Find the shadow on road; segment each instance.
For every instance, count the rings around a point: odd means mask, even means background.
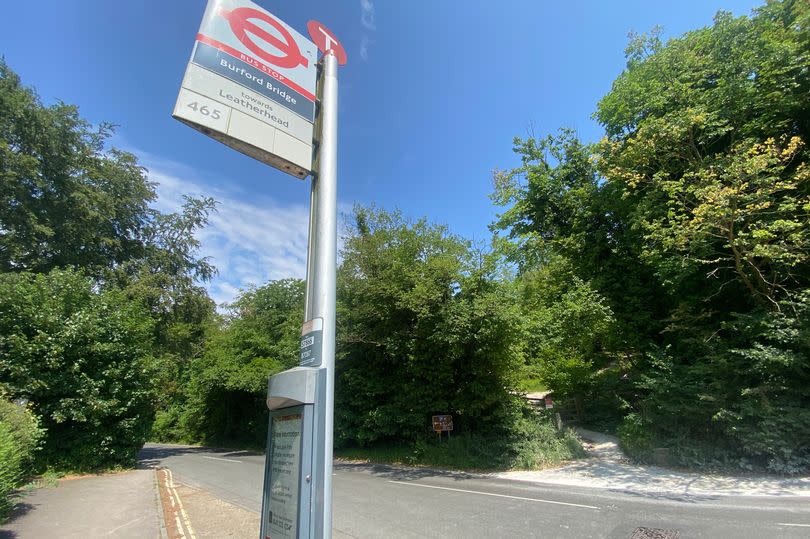
[[[438,469],[395,466],[381,464],[345,462],[338,461],[334,463],[334,471],[361,472],[365,472],[383,478],[393,480],[416,480],[434,477],[439,477],[458,480],[481,479],[481,475],[464,472],[443,470]]]
[[[220,456],[226,458],[234,458],[250,456],[264,456],[264,453],[257,452],[245,450],[234,450],[218,449],[213,451],[217,452],[224,451]]]
[[[616,488],[618,489],[608,489],[609,492],[647,499],[670,501],[693,504],[703,502],[718,500],[722,497],[718,495],[679,494],[675,493],[659,492],[639,491],[628,489]]]
[[[255,456],[264,457],[263,453],[245,450],[237,450],[229,448],[201,447],[180,445],[160,444],[154,444],[148,443],[141,450],[138,455],[138,462],[137,467],[141,469],[154,468],[160,466],[161,460],[169,457],[198,454],[215,455],[222,458],[233,458],[249,456]]]
[[[12,511],[4,525],[8,525],[35,508],[33,504],[18,502],[15,505]],[[13,539],[19,537],[17,533],[10,530],[0,529],[0,539]]]
[[[138,459],[137,468],[141,469],[154,468],[159,466],[162,459],[170,457],[200,453],[209,453],[213,451],[212,449],[200,447],[183,446],[155,445],[145,445],[138,454]]]

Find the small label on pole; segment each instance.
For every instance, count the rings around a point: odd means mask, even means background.
[[[315,318],[303,323],[300,341],[300,366],[320,366],[323,359],[322,349],[323,349],[323,318]]]

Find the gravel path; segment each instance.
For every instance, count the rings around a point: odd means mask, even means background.
[[[637,465],[630,462],[621,450],[616,437],[583,429],[575,429],[589,454],[587,458],[573,462],[558,468],[536,471],[513,471],[493,474],[500,478],[532,482],[582,486],[629,492],[650,493],[677,496],[730,495],[773,496],[810,496],[810,477],[782,478],[770,476],[732,476],[683,472],[650,465]]]

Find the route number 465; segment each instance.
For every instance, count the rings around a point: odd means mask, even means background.
[[[210,116],[214,119],[217,120],[221,118],[221,112],[217,109],[210,109],[205,105],[200,106],[195,100],[195,102],[189,103],[187,107],[205,116]]]

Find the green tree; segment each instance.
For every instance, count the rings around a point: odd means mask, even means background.
[[[213,306],[204,291],[196,283],[209,280],[216,271],[207,259],[196,255],[199,244],[193,233],[206,225],[210,212],[216,208],[213,199],[187,197],[181,212],[164,214],[149,206],[156,200],[155,187],[134,155],[106,146],[114,127],[104,123],[96,128],[81,118],[77,107],[60,103],[45,107],[33,90],[22,86],[19,77],[0,60],[0,272],[30,271],[45,274],[53,268],[77,267],[106,287],[128,289],[128,295],[142,302],[160,320],[156,328],[159,344],[171,347],[168,327],[175,322],[197,323],[212,312]]]
[[[638,261],[642,238],[628,218],[632,210],[612,184],[605,183],[597,171],[593,157],[593,148],[580,142],[572,131],[563,129],[556,135],[539,139],[515,140],[515,149],[522,161],[521,167],[495,173],[493,201],[505,209],[491,225],[497,250],[515,264],[526,344],[524,377],[542,380],[544,386],[554,391],[564,411],[589,424],[610,427],[618,422],[627,392],[625,375],[651,341],[658,340],[669,301],[654,273]]]
[[[712,27],[694,31],[663,45],[657,35],[636,37],[628,49],[628,67],[600,103],[596,115],[609,135],[600,147],[600,167],[609,182],[619,185],[623,197],[634,202],[633,222],[644,234],[643,258],[676,296],[692,296],[696,289],[701,299],[713,298],[726,309],[748,310],[746,303],[773,310],[792,291],[808,287],[808,220],[810,216],[810,177],[807,148],[810,82],[805,69],[810,58],[808,24],[810,9],[805,2],[769,2],[751,18],[719,13]]]
[[[639,368],[637,415],[657,444],[672,446],[684,463],[721,463],[796,472],[810,465],[798,436],[805,436],[810,424],[806,414],[809,352],[799,322],[810,281],[810,178],[807,149],[810,83],[806,67],[810,58],[810,7],[806,2],[774,1],[755,11],[754,16],[735,18],[721,11],[712,27],[692,32],[663,44],[656,34],[636,37],[628,49],[628,67],[599,105],[597,115],[609,135],[599,146],[599,166],[606,179],[635,207],[630,221],[644,235],[640,261],[653,270],[675,303],[666,322],[665,349],[650,354],[648,362]],[[680,450],[685,439],[692,440],[693,455]]]
[[[519,276],[521,317],[524,322],[527,374],[542,381],[546,387],[553,389],[556,399],[570,401],[578,419],[583,420],[616,413],[616,395],[599,382],[602,378],[617,377],[617,372],[609,367],[614,366],[615,358],[605,350],[615,336],[613,315],[604,298],[587,283],[575,275],[566,259],[556,256],[535,270],[525,272]]]
[[[621,430],[628,446],[644,451],[657,445],[671,447],[682,464],[729,465],[795,472],[810,466],[800,440],[807,430],[808,350],[802,322],[810,276],[810,180],[808,169],[809,102],[810,8],[805,1],[770,1],[747,18],[718,13],[713,25],[664,42],[658,30],[630,39],[627,68],[599,104],[595,116],[605,128],[607,138],[592,147],[581,145],[568,132],[542,140],[516,141],[524,166],[496,176],[495,202],[507,208],[494,225],[501,250],[518,262],[521,276],[551,269],[560,256],[575,277],[605,300],[615,318],[616,335],[603,343],[617,360],[618,372],[633,384],[633,390],[623,393],[631,412]],[[578,377],[593,383],[590,365],[576,356],[560,354],[547,371],[562,366],[562,377],[552,383],[562,387]],[[558,307],[567,312],[565,295],[532,308],[537,314]],[[544,334],[537,348],[554,339]]]
[[[153,339],[156,362],[156,376],[158,423],[155,434],[160,438],[175,438],[165,430],[177,427],[181,411],[188,397],[187,390],[192,373],[191,362],[203,354],[210,327],[216,324],[215,306],[200,282],[209,280],[216,271],[206,258],[196,256],[199,245],[195,232],[206,225],[209,213],[215,208],[213,200],[187,198],[181,212],[168,214],[153,212],[143,232],[144,253],[142,257],[130,260],[104,273],[104,288],[122,290],[127,297],[147,309],[154,321]]]
[[[267,422],[266,396],[268,376],[297,365],[300,333],[303,320],[304,284],[301,279],[285,279],[270,282],[264,286],[243,292],[229,308],[229,313],[222,326],[211,330],[204,355],[194,361],[189,387],[189,400],[181,426],[181,437],[212,442],[246,443],[253,446],[263,446],[266,440]]]
[[[448,233],[445,227],[432,225],[423,220],[410,224],[398,213],[356,207],[353,227],[346,238],[338,282],[338,345],[336,410],[339,442],[365,444],[379,440],[412,441],[429,433],[431,414],[453,413],[458,427],[474,431],[495,423],[500,404],[510,398],[507,390],[515,386],[521,358],[512,334],[518,319],[513,288],[493,278],[494,269],[484,257],[475,257],[468,243]]]
[[[107,146],[113,128],[108,123],[95,127],[80,117],[78,107],[61,103],[45,107],[33,90],[22,86],[19,77],[0,60],[0,272],[47,273],[56,268],[78,268],[105,291],[122,290],[125,298],[142,306],[153,317],[152,353],[156,358],[157,407],[164,412],[184,402],[190,361],[202,353],[206,327],[213,322],[214,305],[200,284],[213,276],[216,268],[198,254],[199,243],[194,234],[205,225],[216,204],[211,198],[187,198],[179,213],[162,213],[149,206],[156,200],[155,187],[134,155]]]
[[[0,383],[11,398],[29,400],[32,411],[39,417],[46,431],[44,447],[40,456],[44,464],[62,469],[89,470],[115,465],[132,465],[149,431],[154,411],[151,363],[151,340],[153,321],[139,305],[127,300],[120,291],[98,292],[91,279],[75,271],[54,270],[46,274],[16,273],[0,274]]]
[[[644,241],[631,219],[633,208],[613,184],[604,182],[597,169],[592,147],[582,143],[571,130],[563,129],[557,134],[543,138],[515,139],[515,150],[522,162],[520,167],[495,173],[492,201],[505,209],[490,226],[497,249],[516,265],[519,275],[528,274],[547,266],[564,264],[566,275],[577,278],[599,292],[618,321],[616,338],[632,348],[642,346],[662,329],[660,321],[667,314],[668,298],[651,268],[638,263]]]
[[[104,143],[113,131],[109,123],[94,127],[80,117],[77,107],[59,102],[49,107],[44,107],[33,90],[23,87],[18,76],[0,59],[0,272],[21,271],[48,272],[51,268],[73,266],[84,268],[93,275],[135,257],[142,257],[144,247],[141,236],[150,214],[149,205],[155,198],[154,190],[132,154],[116,150],[104,151]]]

